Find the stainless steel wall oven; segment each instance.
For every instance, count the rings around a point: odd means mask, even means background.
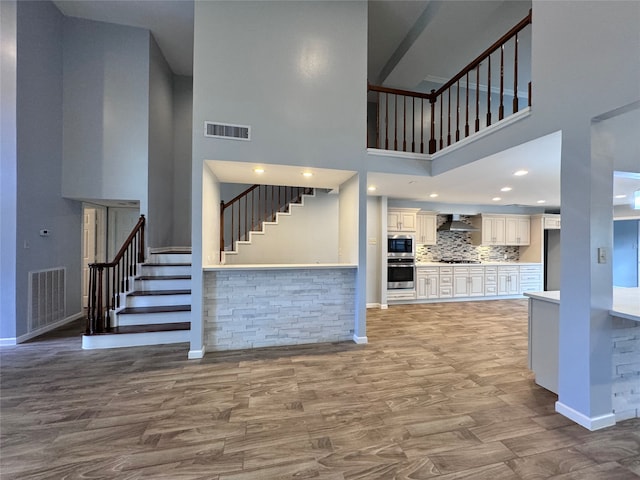
[[[387,263],[387,289],[415,289],[415,258],[405,257],[402,258],[388,258]]]

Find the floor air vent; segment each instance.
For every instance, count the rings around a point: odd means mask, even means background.
[[[241,140],[250,140],[251,128],[250,126],[227,124],[212,122],[205,122],[205,130],[204,135],[207,137],[223,138]]]
[[[29,288],[28,331],[32,332],[64,319],[65,315],[65,267],[29,272]]]

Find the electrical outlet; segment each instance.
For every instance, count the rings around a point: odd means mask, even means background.
[[[605,264],[607,263],[607,259],[606,248],[604,247],[599,247],[598,250],[598,263],[601,264]]]

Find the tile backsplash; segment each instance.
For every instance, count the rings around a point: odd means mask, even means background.
[[[478,246],[472,244],[470,232],[455,232],[439,231],[437,234],[437,245],[417,245],[416,254],[416,260],[419,262],[425,262],[438,261],[444,258],[450,258],[473,261],[519,261],[519,246]],[[438,215],[438,227],[447,221],[447,216],[442,215]],[[471,223],[469,216],[461,216],[460,220],[466,223]]]

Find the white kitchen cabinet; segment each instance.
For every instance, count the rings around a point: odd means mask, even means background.
[[[542,273],[542,265],[521,265],[519,268],[520,275],[519,276],[519,293],[541,291],[543,290]]]
[[[416,271],[417,289],[417,299],[431,299],[438,298],[439,294],[439,276],[438,267],[417,267]]]
[[[530,217],[528,216],[505,216],[505,245],[530,245]]]
[[[453,267],[447,266],[445,267],[439,267],[439,298],[453,298]]]
[[[479,245],[505,245],[505,216],[487,215],[483,215],[473,221],[474,226],[479,227],[480,230],[472,233],[472,243]]]
[[[437,241],[437,215],[434,213],[427,213],[419,212],[417,215],[417,226],[416,241],[418,244],[431,245],[435,245]]]
[[[560,229],[561,227],[561,216],[556,214],[545,214],[543,218],[543,223],[544,229]]]
[[[493,296],[497,295],[497,266],[486,266],[485,269],[485,281],[484,279],[485,296]]]
[[[453,297],[463,297],[484,296],[484,267],[479,266],[477,267],[454,267],[453,280]]]
[[[390,232],[416,232],[417,211],[420,209],[389,209],[387,213],[387,230]]]
[[[519,266],[499,266],[497,276],[498,283],[497,284],[497,295],[517,295],[520,293],[519,286]]]

